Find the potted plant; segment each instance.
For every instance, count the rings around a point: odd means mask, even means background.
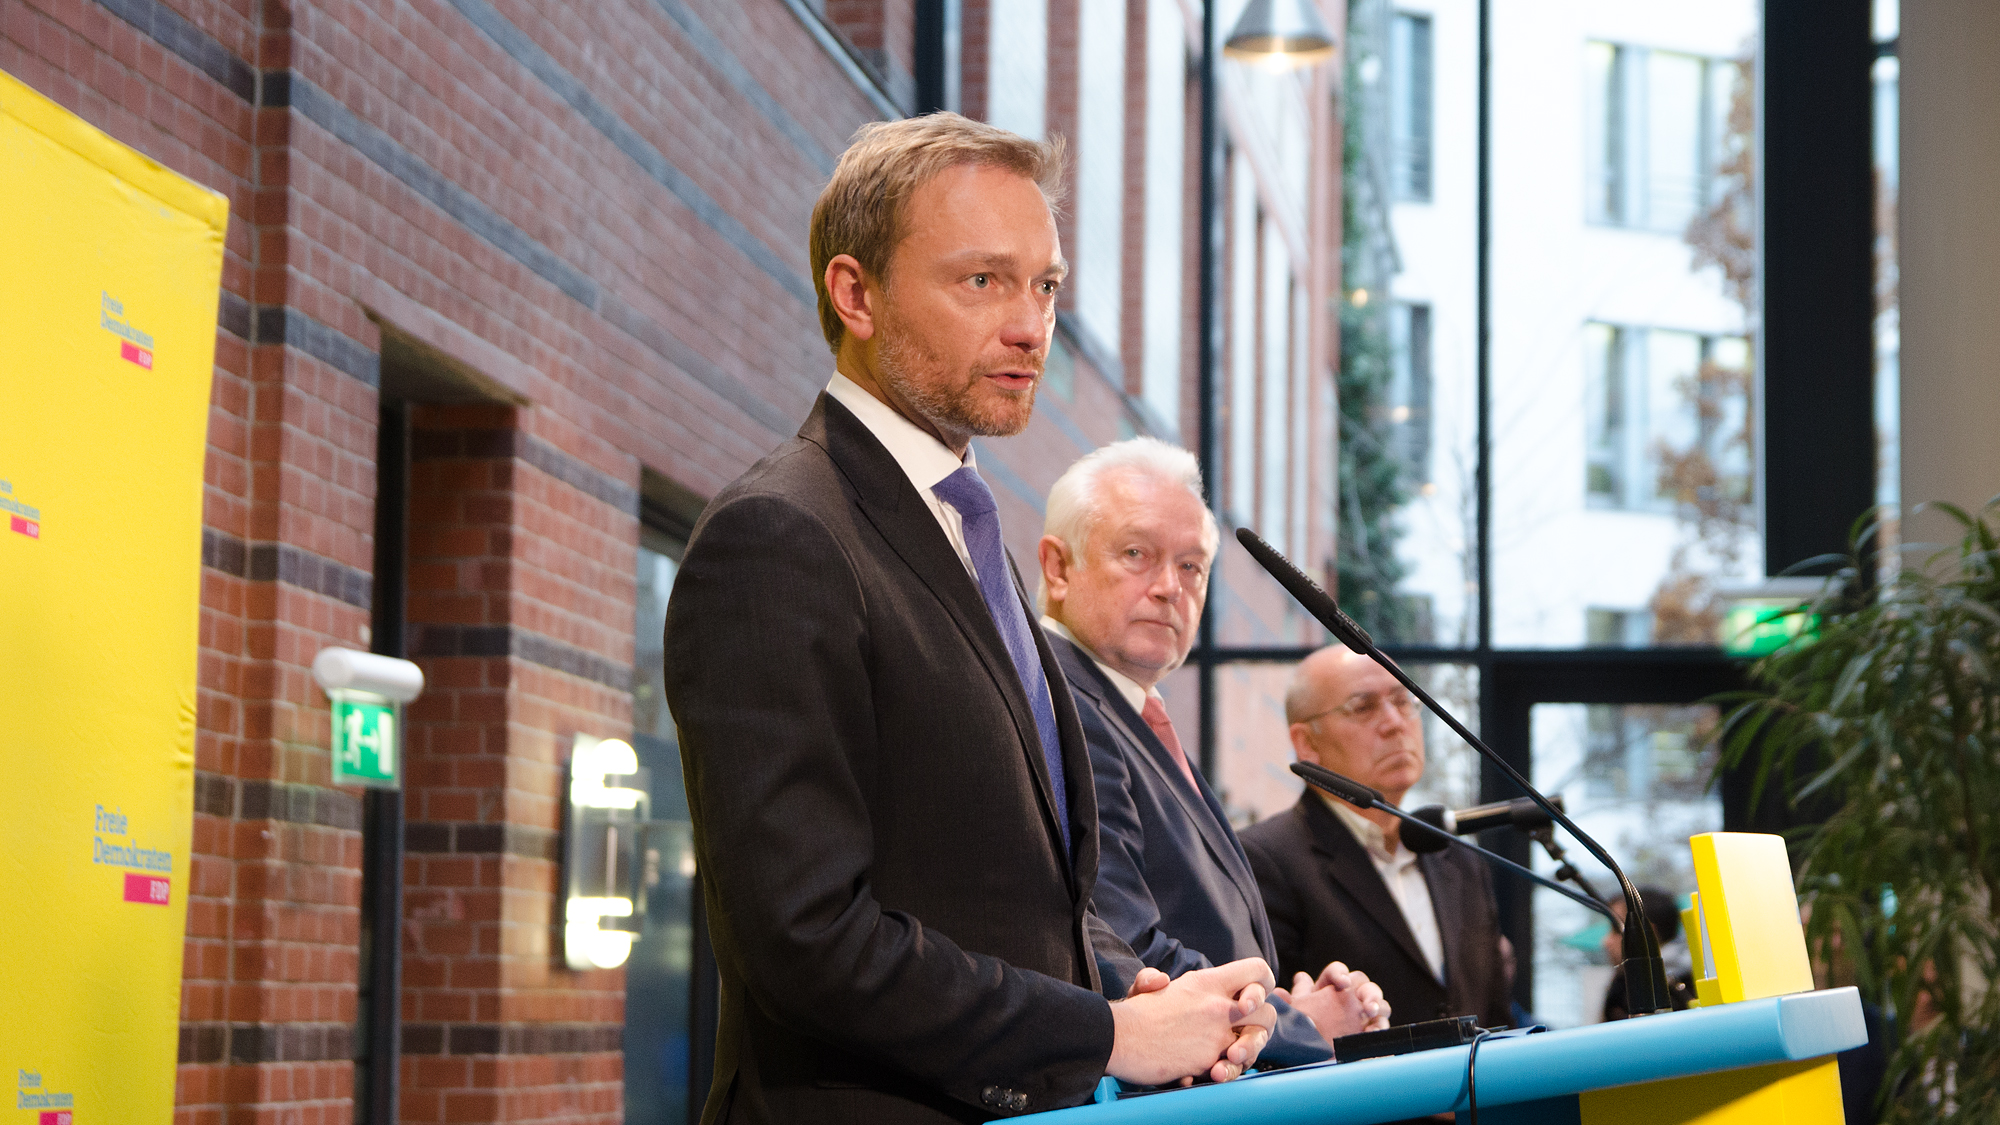
[[[1753,690],[1722,699],[1727,715],[1720,729],[1726,763],[1752,769],[1752,806],[1769,790],[1819,814],[1817,825],[1790,834],[1814,961],[1855,984],[1896,1026],[1881,1101],[1883,1122],[2000,1122],[2000,990],[1990,987],[2000,969],[2000,716],[2000,535],[1996,535],[1997,500],[1977,516],[1939,503],[1962,527],[1963,539],[1861,598],[1866,525],[1845,570],[1829,581],[1825,595],[1791,612],[1818,616],[1817,628],[1753,666]]]

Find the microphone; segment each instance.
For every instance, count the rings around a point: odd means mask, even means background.
[[[1527,780],[1512,764],[1477,737],[1379,649],[1367,632],[1340,609],[1336,600],[1250,529],[1237,528],[1237,538],[1246,550],[1313,616],[1349,649],[1366,654],[1399,682],[1473,748],[1494,765],[1598,859],[1617,879],[1627,903],[1627,919],[1645,919],[1642,899],[1636,887],[1606,850]],[[1627,924],[1622,931],[1623,964],[1630,1013],[1635,1016],[1672,1010],[1672,1002],[1657,936],[1649,924]]]
[[[1616,921],[1615,917],[1604,903],[1566,887],[1524,866],[1455,835],[1448,835],[1420,817],[1422,810],[1412,815],[1385,801],[1379,791],[1313,763],[1295,762],[1288,768],[1309,784],[1327,791],[1360,808],[1382,810],[1406,822],[1401,840],[1410,851],[1421,854],[1438,852],[1455,845],[1478,854],[1490,861],[1567,897]]]
[[[1568,859],[1565,851],[1554,839],[1551,818],[1529,798],[1517,798],[1511,801],[1487,804],[1453,812],[1439,805],[1427,805],[1414,810],[1412,816],[1442,831],[1459,835],[1475,835],[1486,830],[1511,827],[1524,833],[1540,844],[1557,866],[1554,879],[1571,881],[1592,899],[1603,902],[1603,897]],[[1549,798],[1555,809],[1565,808],[1560,795]],[[1436,844],[1425,844],[1434,850],[1441,850],[1444,845],[1441,836]],[[1406,842],[1413,852],[1425,850],[1413,842]]]
[[[1462,836],[1475,835],[1488,830],[1510,827],[1529,832],[1551,825],[1551,817],[1530,799],[1524,797],[1453,811],[1439,805],[1429,805],[1415,809],[1413,816],[1444,831]],[[1564,809],[1562,798],[1557,796],[1550,799],[1556,810]]]

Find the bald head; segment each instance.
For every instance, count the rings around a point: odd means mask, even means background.
[[[1301,723],[1343,702],[1347,694],[1340,689],[1350,677],[1350,668],[1357,662],[1372,668],[1377,667],[1367,657],[1339,644],[1333,644],[1314,652],[1297,666],[1284,698],[1287,724]]]
[[[1397,679],[1367,656],[1335,644],[1312,654],[1297,667],[1285,699],[1289,732],[1296,756],[1377,789],[1392,803],[1398,803],[1422,777],[1425,761],[1424,739],[1414,700]]]

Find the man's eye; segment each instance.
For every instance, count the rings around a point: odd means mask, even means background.
[[[1060,288],[1060,282],[1053,280],[1046,280],[1040,283],[1040,288],[1043,295],[1048,296],[1054,295]]]
[[[976,274],[971,279],[971,283],[975,288],[984,289],[988,287],[990,280],[990,275],[982,274]]]

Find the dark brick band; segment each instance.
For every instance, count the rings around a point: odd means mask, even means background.
[[[353,149],[467,229],[606,320],[777,435],[790,436],[797,422],[744,391],[737,381],[724,377],[667,329],[602,291],[596,281],[555,253],[296,72],[284,69],[260,72],[158,0],[96,0],[101,5],[254,107],[290,108]],[[811,283],[613,115],[605,110],[585,116],[689,207],[696,216],[806,305],[817,307]],[[379,387],[379,358],[353,343],[360,356],[302,323],[296,347]],[[254,308],[238,296],[224,292],[218,319],[222,329],[251,340],[258,318],[273,306]],[[528,57],[544,52],[494,12],[481,31],[511,31]],[[295,310],[285,310],[280,338],[291,344]],[[478,11],[482,0],[462,0],[461,11]],[[778,124],[795,143],[803,130]],[[602,106],[578,85],[576,91],[601,110]],[[640,148],[629,147],[621,135],[629,133]],[[807,155],[819,163],[823,156],[807,148]],[[667,14],[688,29],[669,6]]]
[[[701,56],[711,65],[818,169],[823,177],[831,176],[838,160],[811,133],[798,123],[750,73],[745,66],[682,0],[654,0],[655,4],[683,33]]]
[[[556,831],[524,825],[427,822],[412,822],[405,825],[405,849],[411,854],[445,854],[510,855],[523,858],[555,861],[561,859],[561,837]]]
[[[212,79],[245,102],[254,102],[257,91],[257,72],[247,62],[159,0],[98,0],[104,8],[152,39],[162,47]]]
[[[315,555],[290,544],[259,543],[249,544],[212,528],[203,528],[202,562],[205,567],[252,581],[279,581],[366,610],[372,608],[372,574]]]
[[[283,306],[256,306],[253,317],[254,344],[285,344],[374,387],[380,387],[380,356],[344,334],[296,309]]]
[[[755,235],[703,189],[601,101],[530,38],[482,0],[447,0],[457,11],[532,74],[639,167],[650,178],[663,187],[734,248],[803,304],[816,307],[816,291],[797,266],[789,262]]]
[[[226,1062],[239,1065],[280,1062],[343,1061],[353,1058],[353,1027],[347,1024],[183,1023],[179,1029],[178,1060],[181,1064]]]
[[[194,811],[201,814],[245,820],[268,820],[354,831],[362,828],[362,802],[352,795],[314,785],[258,779],[238,779],[198,770],[195,776]]]
[[[404,1024],[402,1031],[402,1052],[407,1055],[537,1055],[619,1052],[623,1045],[623,1025],[613,1024],[549,1025],[457,1024]]]
[[[412,437],[411,460],[422,461],[461,458],[496,459],[518,459],[624,513],[637,516],[640,495],[634,488],[603,473],[541,439],[517,430],[490,429],[486,430],[417,430]]]
[[[410,648],[411,656],[438,657],[486,657],[507,656],[592,681],[619,691],[631,691],[631,668],[582,649],[527,630],[508,626],[470,626],[418,624],[410,626],[414,638]]]

